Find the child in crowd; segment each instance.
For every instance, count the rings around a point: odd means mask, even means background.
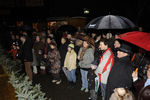
[[[95,74],[95,71],[96,67],[92,66],[91,67],[91,68],[88,72],[87,76],[88,80],[88,87],[90,91],[90,98],[89,96],[88,100],[97,100],[97,96],[98,88],[96,91],[96,80],[94,79],[98,76]],[[99,81],[99,80],[98,79],[98,81]],[[98,85],[98,87],[99,87],[99,86]]]
[[[12,47],[10,51],[7,52],[12,55],[14,61],[15,59],[16,61],[17,51],[17,47],[15,42],[13,42]]]
[[[76,62],[77,56],[74,50],[74,44],[69,44],[68,47],[68,51],[66,55],[64,63],[64,67],[66,68],[67,78],[69,82],[69,84],[68,88],[74,88],[75,87],[76,79],[76,73],[75,75],[76,71]]]
[[[61,83],[60,74],[59,75],[60,71],[61,64],[60,61],[60,57],[61,59],[59,51],[57,50],[57,46],[56,42],[52,41],[50,44],[50,48],[52,49],[48,52],[48,57],[47,55],[48,59],[49,63],[50,61],[51,66],[50,67],[50,71],[52,74],[53,78],[52,82],[58,84],[60,84]]]

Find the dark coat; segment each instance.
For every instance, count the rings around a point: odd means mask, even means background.
[[[88,79],[88,88],[91,90],[95,90],[95,82],[96,74],[93,72],[96,71],[91,69],[89,70],[88,71],[87,77]]]
[[[43,44],[40,40],[40,42],[35,42],[33,46],[34,50],[34,54],[37,56],[39,56],[39,52],[41,49],[41,53],[43,51],[44,47],[44,42]]]
[[[24,61],[27,61],[32,62],[33,60],[32,48],[33,46],[32,40],[28,37],[26,37],[26,40],[24,44],[23,43],[21,50],[22,48],[22,57]]]
[[[48,53],[50,50],[50,46],[49,45],[51,44],[46,43],[45,46],[43,53],[44,51],[43,55],[44,54],[48,55]]]
[[[142,89],[139,94],[138,96],[138,100],[150,100],[150,85],[148,86],[147,86],[143,88]]]
[[[144,86],[144,85],[146,81],[145,79],[141,79],[136,81],[133,83],[133,88],[134,92],[133,92],[136,98],[136,100],[140,92]]]
[[[68,50],[67,51],[68,45],[67,41],[65,44],[61,44],[59,50],[61,58],[61,66],[64,66],[64,62],[66,54]]]
[[[104,51],[96,49],[98,50],[94,52],[94,62],[93,60],[92,64],[98,66],[99,62],[101,57],[104,52]]]
[[[90,69],[88,72],[87,76],[88,80],[88,86],[90,90],[94,90],[95,88],[95,79],[97,75],[94,73],[95,70]],[[94,54],[94,61],[90,64],[98,66],[102,53],[102,51],[97,49],[98,51],[97,50]]]
[[[77,55],[80,49],[80,46],[78,46],[76,45],[74,49],[76,53]]]
[[[105,100],[109,100],[110,97],[113,92],[114,89],[118,87],[122,87],[130,89],[132,85],[132,67],[131,65],[129,56],[124,57],[119,59],[117,58],[116,57],[114,65],[111,70],[109,75],[106,87],[106,91]]]

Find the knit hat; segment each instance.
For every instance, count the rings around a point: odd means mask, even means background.
[[[72,48],[73,50],[74,48],[74,44],[69,44],[68,47]]]

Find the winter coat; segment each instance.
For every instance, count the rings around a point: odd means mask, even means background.
[[[22,57],[25,62],[27,61],[28,63],[28,61],[31,62],[33,61],[33,57],[32,50],[33,44],[30,38],[28,37],[26,37],[26,40],[22,45],[21,49],[22,53]]]
[[[80,68],[85,69],[89,69],[91,65],[91,64],[94,60],[94,50],[92,48],[88,48],[85,52],[83,56],[83,60],[79,61],[79,64]],[[82,48],[80,48],[78,56],[79,54],[80,56],[80,54],[82,50]]]
[[[95,66],[95,68],[98,66],[100,59],[102,55],[102,51],[100,49],[99,51],[95,51],[94,56],[94,61],[90,64],[94,66]]]
[[[147,86],[143,88],[142,89],[139,94],[138,97],[138,99],[136,100],[150,100],[150,85]]]
[[[91,65],[96,67],[95,68],[93,71],[92,69],[88,70],[87,79],[88,77],[88,88],[91,90],[95,90],[95,79],[97,75],[95,74],[95,70],[99,63],[102,53],[102,52],[100,49],[99,51],[95,51],[94,56],[94,60],[91,64]],[[97,50],[98,50],[98,49],[97,48]]]
[[[71,52],[67,52],[64,63],[64,67],[66,67],[70,72],[72,69],[76,69],[76,62],[77,56],[74,50],[71,50]]]
[[[60,72],[60,63],[61,65],[60,58],[61,58],[58,50],[57,49],[52,49],[54,50],[50,50],[48,53],[48,60],[51,64],[50,68],[51,66],[51,68],[50,72],[54,74],[56,74]]]
[[[141,79],[136,80],[133,84],[134,88],[133,88],[134,90],[134,94],[137,100],[138,98],[138,97],[141,93],[141,92],[145,87],[144,86],[146,81],[147,80],[143,78]]]
[[[77,55],[80,49],[80,46],[75,46],[74,51],[75,49],[75,51]]]
[[[17,50],[18,49],[13,49],[13,48],[9,51],[7,52],[10,53],[11,53],[14,60],[16,60]]]
[[[51,44],[46,43],[45,45],[44,52],[43,50],[44,54],[46,54],[47,55],[50,50],[50,46],[49,45]]]
[[[76,53],[77,54],[78,54],[81,47],[79,46],[75,46],[74,50]],[[76,62],[78,69],[79,67],[79,63],[78,65],[79,61],[78,58]]]
[[[112,68],[108,77],[106,88],[106,91],[105,100],[109,100],[110,97],[113,92],[114,89],[120,87],[122,87],[130,89],[132,85],[132,66],[130,61],[130,57],[128,56],[126,56],[122,58],[116,58],[115,61],[114,66]]]
[[[114,63],[114,56],[110,48],[109,48],[102,54],[102,58],[101,56],[99,64],[96,70],[96,75],[98,75],[100,80],[101,80],[101,83],[106,84],[107,84],[107,82],[108,76]]]
[[[35,42],[33,46],[35,56],[39,56],[39,52],[41,49],[41,52],[44,48],[44,42],[43,44],[40,40],[40,42]]]
[[[68,43],[66,42],[65,44],[61,44],[59,50],[61,58],[61,66],[64,66],[64,61],[67,53]]]
[[[96,74],[93,72],[96,71],[91,69],[89,70],[88,71],[87,77],[88,81],[88,88],[91,90],[95,90],[95,82]]]

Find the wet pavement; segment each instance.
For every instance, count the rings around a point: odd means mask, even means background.
[[[46,92],[46,97],[49,98],[51,98],[51,100],[88,100],[89,94],[90,93],[86,93],[82,91],[80,91],[81,85],[81,79],[79,70],[78,68],[76,75],[77,73],[77,78],[76,87],[72,89],[68,89],[67,86],[68,85],[67,80],[63,72],[61,72],[61,75],[60,73],[62,81],[61,84],[57,85],[56,84],[51,82],[52,81],[52,77],[51,74],[43,74],[39,73],[35,75],[34,76],[33,82],[34,84],[39,83],[41,84],[41,89],[45,94]],[[98,100],[101,100],[100,97],[101,96],[98,96]]]

